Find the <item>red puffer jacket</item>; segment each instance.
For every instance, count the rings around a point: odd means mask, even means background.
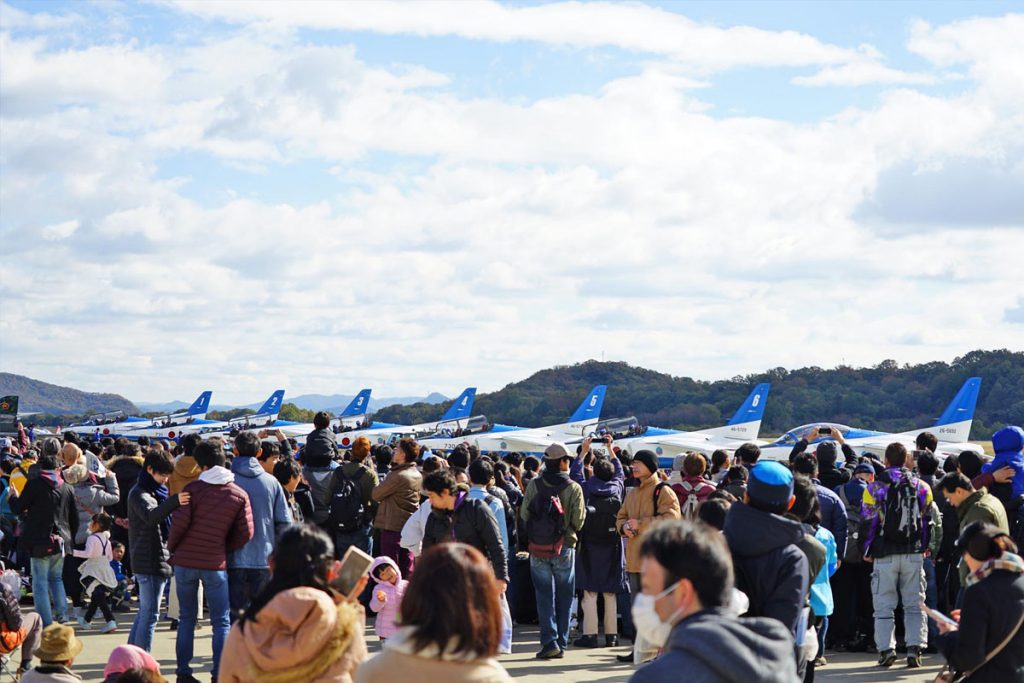
[[[227,555],[243,546],[253,537],[254,527],[251,508],[247,494],[234,483],[214,484],[198,480],[187,485],[183,490],[191,495],[190,504],[179,507],[173,514],[168,544],[168,549],[172,552],[171,564],[192,569],[223,570],[227,568]]]

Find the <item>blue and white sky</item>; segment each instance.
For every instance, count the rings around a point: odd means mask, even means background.
[[[389,2],[2,2],[0,6],[0,368],[77,388],[118,392],[136,400],[188,399],[208,387],[218,403],[256,401],[280,385],[291,393],[350,393],[370,385],[378,396],[498,388],[543,367],[603,357],[709,380],[777,367],[947,360],[974,348],[1024,347],[1024,2],[393,3]]]

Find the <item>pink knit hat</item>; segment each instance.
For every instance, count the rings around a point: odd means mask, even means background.
[[[141,648],[133,645],[119,645],[113,649],[103,672],[104,678],[116,673],[121,673],[134,668],[147,670],[160,673],[159,664],[150,654]]]

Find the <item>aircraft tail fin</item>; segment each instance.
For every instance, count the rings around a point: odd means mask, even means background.
[[[275,415],[279,413],[282,406],[285,390],[279,389],[274,392],[260,408],[256,414],[259,415]]]
[[[371,389],[367,388],[362,390],[354,397],[346,408],[340,413],[339,417],[348,417],[365,415],[368,409]]]
[[[572,415],[568,418],[568,423],[582,422],[593,420],[599,420],[602,409],[607,387],[606,385],[597,385],[589,392],[587,396]]]
[[[950,442],[960,442],[969,440],[970,433],[980,389],[981,377],[972,377],[967,379],[951,402],[934,425],[934,431],[939,441]]]
[[[198,398],[194,401],[188,409],[187,414],[190,416],[204,416],[208,411],[212,395],[212,391],[207,390],[201,393]]]
[[[765,408],[766,400],[770,390],[770,383],[763,383],[758,385],[752,390],[743,403],[726,425],[722,427],[699,431],[698,434],[713,435],[745,441],[758,438],[758,436]]]
[[[449,408],[440,419],[440,422],[465,418],[470,416],[475,398],[476,387],[467,387],[453,402]]]

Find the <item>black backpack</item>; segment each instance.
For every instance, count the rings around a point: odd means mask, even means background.
[[[921,542],[923,526],[923,514],[917,494],[917,481],[907,469],[902,469],[899,482],[890,484],[884,502],[883,539],[887,545],[906,548],[914,548]]]
[[[621,500],[615,495],[591,495],[588,506],[587,515],[582,531],[582,537],[586,543],[603,544],[611,544],[619,541],[620,537],[616,529],[616,516],[622,504]]]
[[[565,517],[559,494],[570,484],[568,480],[561,481],[557,487],[548,486],[540,476],[535,481],[536,492],[528,508],[530,513],[527,525],[528,552],[538,558],[550,558],[560,555],[563,546],[565,533]]]
[[[355,477],[349,477],[344,474],[343,470],[340,466],[334,472],[335,480],[330,499],[328,516],[325,525],[329,530],[345,533],[355,531],[364,525],[367,511],[363,499],[359,478],[362,474],[361,468]]]

